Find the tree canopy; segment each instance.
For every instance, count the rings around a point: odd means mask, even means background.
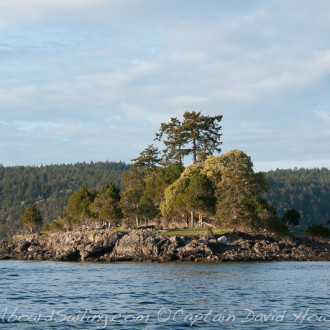
[[[29,228],[31,231],[32,233],[34,229],[42,225],[42,218],[40,213],[35,204],[31,204],[29,205],[28,205],[24,212],[22,217],[21,220],[25,227]]]
[[[220,152],[221,150],[220,146],[222,143],[220,140],[222,134],[220,132],[221,128],[220,123],[222,119],[222,115],[212,116],[203,115],[199,112],[184,112],[182,123],[177,117],[171,118],[170,123],[162,123],[158,133],[156,135],[156,140],[160,141],[163,140],[165,147],[164,152],[166,162],[178,162],[182,163],[185,156],[192,155],[193,159],[193,164],[204,161],[209,156],[216,152]]]

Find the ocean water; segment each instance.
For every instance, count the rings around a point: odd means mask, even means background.
[[[188,328],[217,329],[330,329],[330,301],[329,296],[330,262],[229,263],[221,264],[178,264],[132,263],[103,264],[91,263],[34,262],[17,261],[0,261],[0,328],[7,329],[184,329]]]

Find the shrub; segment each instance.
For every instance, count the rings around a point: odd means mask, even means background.
[[[312,236],[319,237],[329,237],[330,235],[330,229],[329,229],[321,224],[314,224],[310,227],[305,228],[305,231],[308,237],[314,237]]]
[[[49,231],[58,231],[63,230],[63,226],[61,222],[59,220],[55,220],[49,224]]]
[[[45,224],[44,226],[43,224],[42,231],[43,233],[44,231],[44,233],[49,231],[49,224]]]
[[[279,217],[275,216],[270,216],[262,220],[262,224],[265,229],[274,233],[280,236],[291,236],[291,234],[286,223],[283,222]]]

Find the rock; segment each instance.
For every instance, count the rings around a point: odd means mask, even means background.
[[[60,233],[54,233],[47,235],[30,235],[0,242],[0,259],[45,260],[72,261],[100,261],[104,262],[121,261],[155,261],[159,262],[174,261],[190,262],[188,261],[207,262],[236,261],[263,261],[286,260],[330,260],[329,249],[329,244],[304,241],[298,239],[294,241],[277,241],[272,237],[259,235],[255,236],[237,232],[228,236],[223,236],[218,239],[207,237],[196,239],[189,237],[170,236],[150,229],[143,229],[124,232],[102,230],[86,233],[80,231]]]
[[[228,240],[226,236],[222,236],[218,238],[218,242],[224,244],[226,244]]]

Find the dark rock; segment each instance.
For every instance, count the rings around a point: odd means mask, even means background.
[[[57,233],[46,235],[31,235],[24,237],[17,237],[9,241],[0,241],[0,260],[14,259],[31,260],[85,261],[111,262],[116,261],[153,261],[162,262],[173,261],[192,262],[251,261],[308,260],[330,260],[329,242],[318,243],[314,241],[291,240],[287,241],[282,240],[276,241],[273,237],[260,235],[256,236],[236,232],[226,234],[228,241],[224,245],[215,238],[209,237],[200,238],[169,236],[149,229],[134,230],[129,233],[125,232],[103,230],[91,232],[85,232],[79,231],[75,232]]]

